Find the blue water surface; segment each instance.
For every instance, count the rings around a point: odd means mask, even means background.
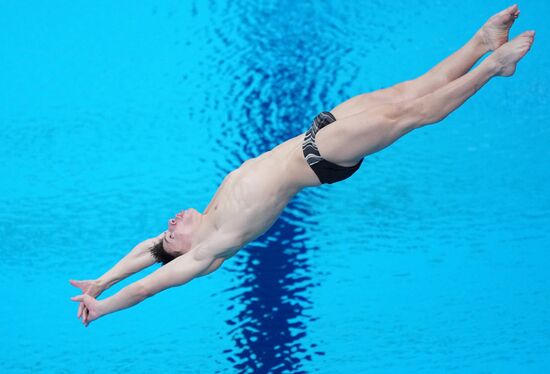
[[[240,373],[547,373],[550,369],[550,150],[549,79],[550,61],[550,3],[542,0],[523,0],[512,35],[531,28],[537,31],[536,42],[512,78],[496,78],[440,124],[415,130],[388,148],[367,158],[355,176],[339,184],[306,189],[297,195],[271,229],[224,264],[219,271],[178,288],[169,289],[132,308],[105,317],[84,328],[76,316],[77,305],[68,299],[78,293],[67,280],[98,278],[140,241],[162,232],[172,214],[192,206],[202,212],[225,175],[245,161],[306,130],[314,116],[355,95],[416,78],[465,43],[490,15],[512,3],[501,1],[196,1],[4,1],[0,2],[0,117],[1,139],[0,230],[1,236],[0,373],[109,373],[119,372]],[[106,290],[108,297],[158,266]]]

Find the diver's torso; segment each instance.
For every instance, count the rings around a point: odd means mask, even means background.
[[[301,141],[304,135],[302,134],[279,145],[270,151],[252,159],[247,160],[237,169],[227,175],[204,213],[218,235],[225,238],[230,244],[225,245],[228,249],[223,257],[229,257],[236,253],[240,248],[261,235],[270,228],[293,196],[303,188],[321,184],[303,157],[301,146]]]

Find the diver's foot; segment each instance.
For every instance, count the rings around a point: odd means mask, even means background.
[[[495,50],[508,41],[509,33],[511,27],[517,17],[519,16],[520,12],[517,5],[515,4],[490,17],[487,21],[477,33],[482,43],[488,51],[493,51]]]
[[[524,57],[531,47],[534,40],[535,31],[526,31],[514,38],[514,39],[498,48],[488,59],[496,65],[497,69],[497,75],[504,76],[510,76],[514,74],[517,64],[522,57]]]

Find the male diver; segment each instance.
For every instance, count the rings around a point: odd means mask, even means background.
[[[286,141],[258,157],[248,160],[227,175],[203,213],[191,208],[180,212],[169,220],[167,230],[139,244],[110,270],[96,280],[69,281],[84,293],[71,299],[80,303],[77,314],[85,326],[104,315],[130,307],[165,289],[184,284],[195,278],[211,273],[241,248],[261,235],[274,223],[291,198],[303,188],[338,182],[348,178],[358,170],[365,156],[383,149],[414,129],[439,122],[461,105],[493,77],[514,75],[517,62],[529,51],[534,40],[535,31],[526,31],[508,42],[509,30],[520,12],[515,4],[492,16],[465,45],[420,77],[380,90],[355,96],[327,112],[320,113],[306,132]],[[101,300],[96,299],[103,291],[119,281],[156,262],[162,262],[163,266],[147,276],[131,284],[112,296]],[[473,65],[489,51],[494,51],[476,67],[470,71]]]

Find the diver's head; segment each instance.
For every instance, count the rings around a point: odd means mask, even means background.
[[[182,211],[168,221],[168,228],[163,237],[151,250],[151,252],[158,262],[165,264],[169,262],[175,258],[184,254],[190,250],[197,236],[198,230],[204,216],[193,208]]]

